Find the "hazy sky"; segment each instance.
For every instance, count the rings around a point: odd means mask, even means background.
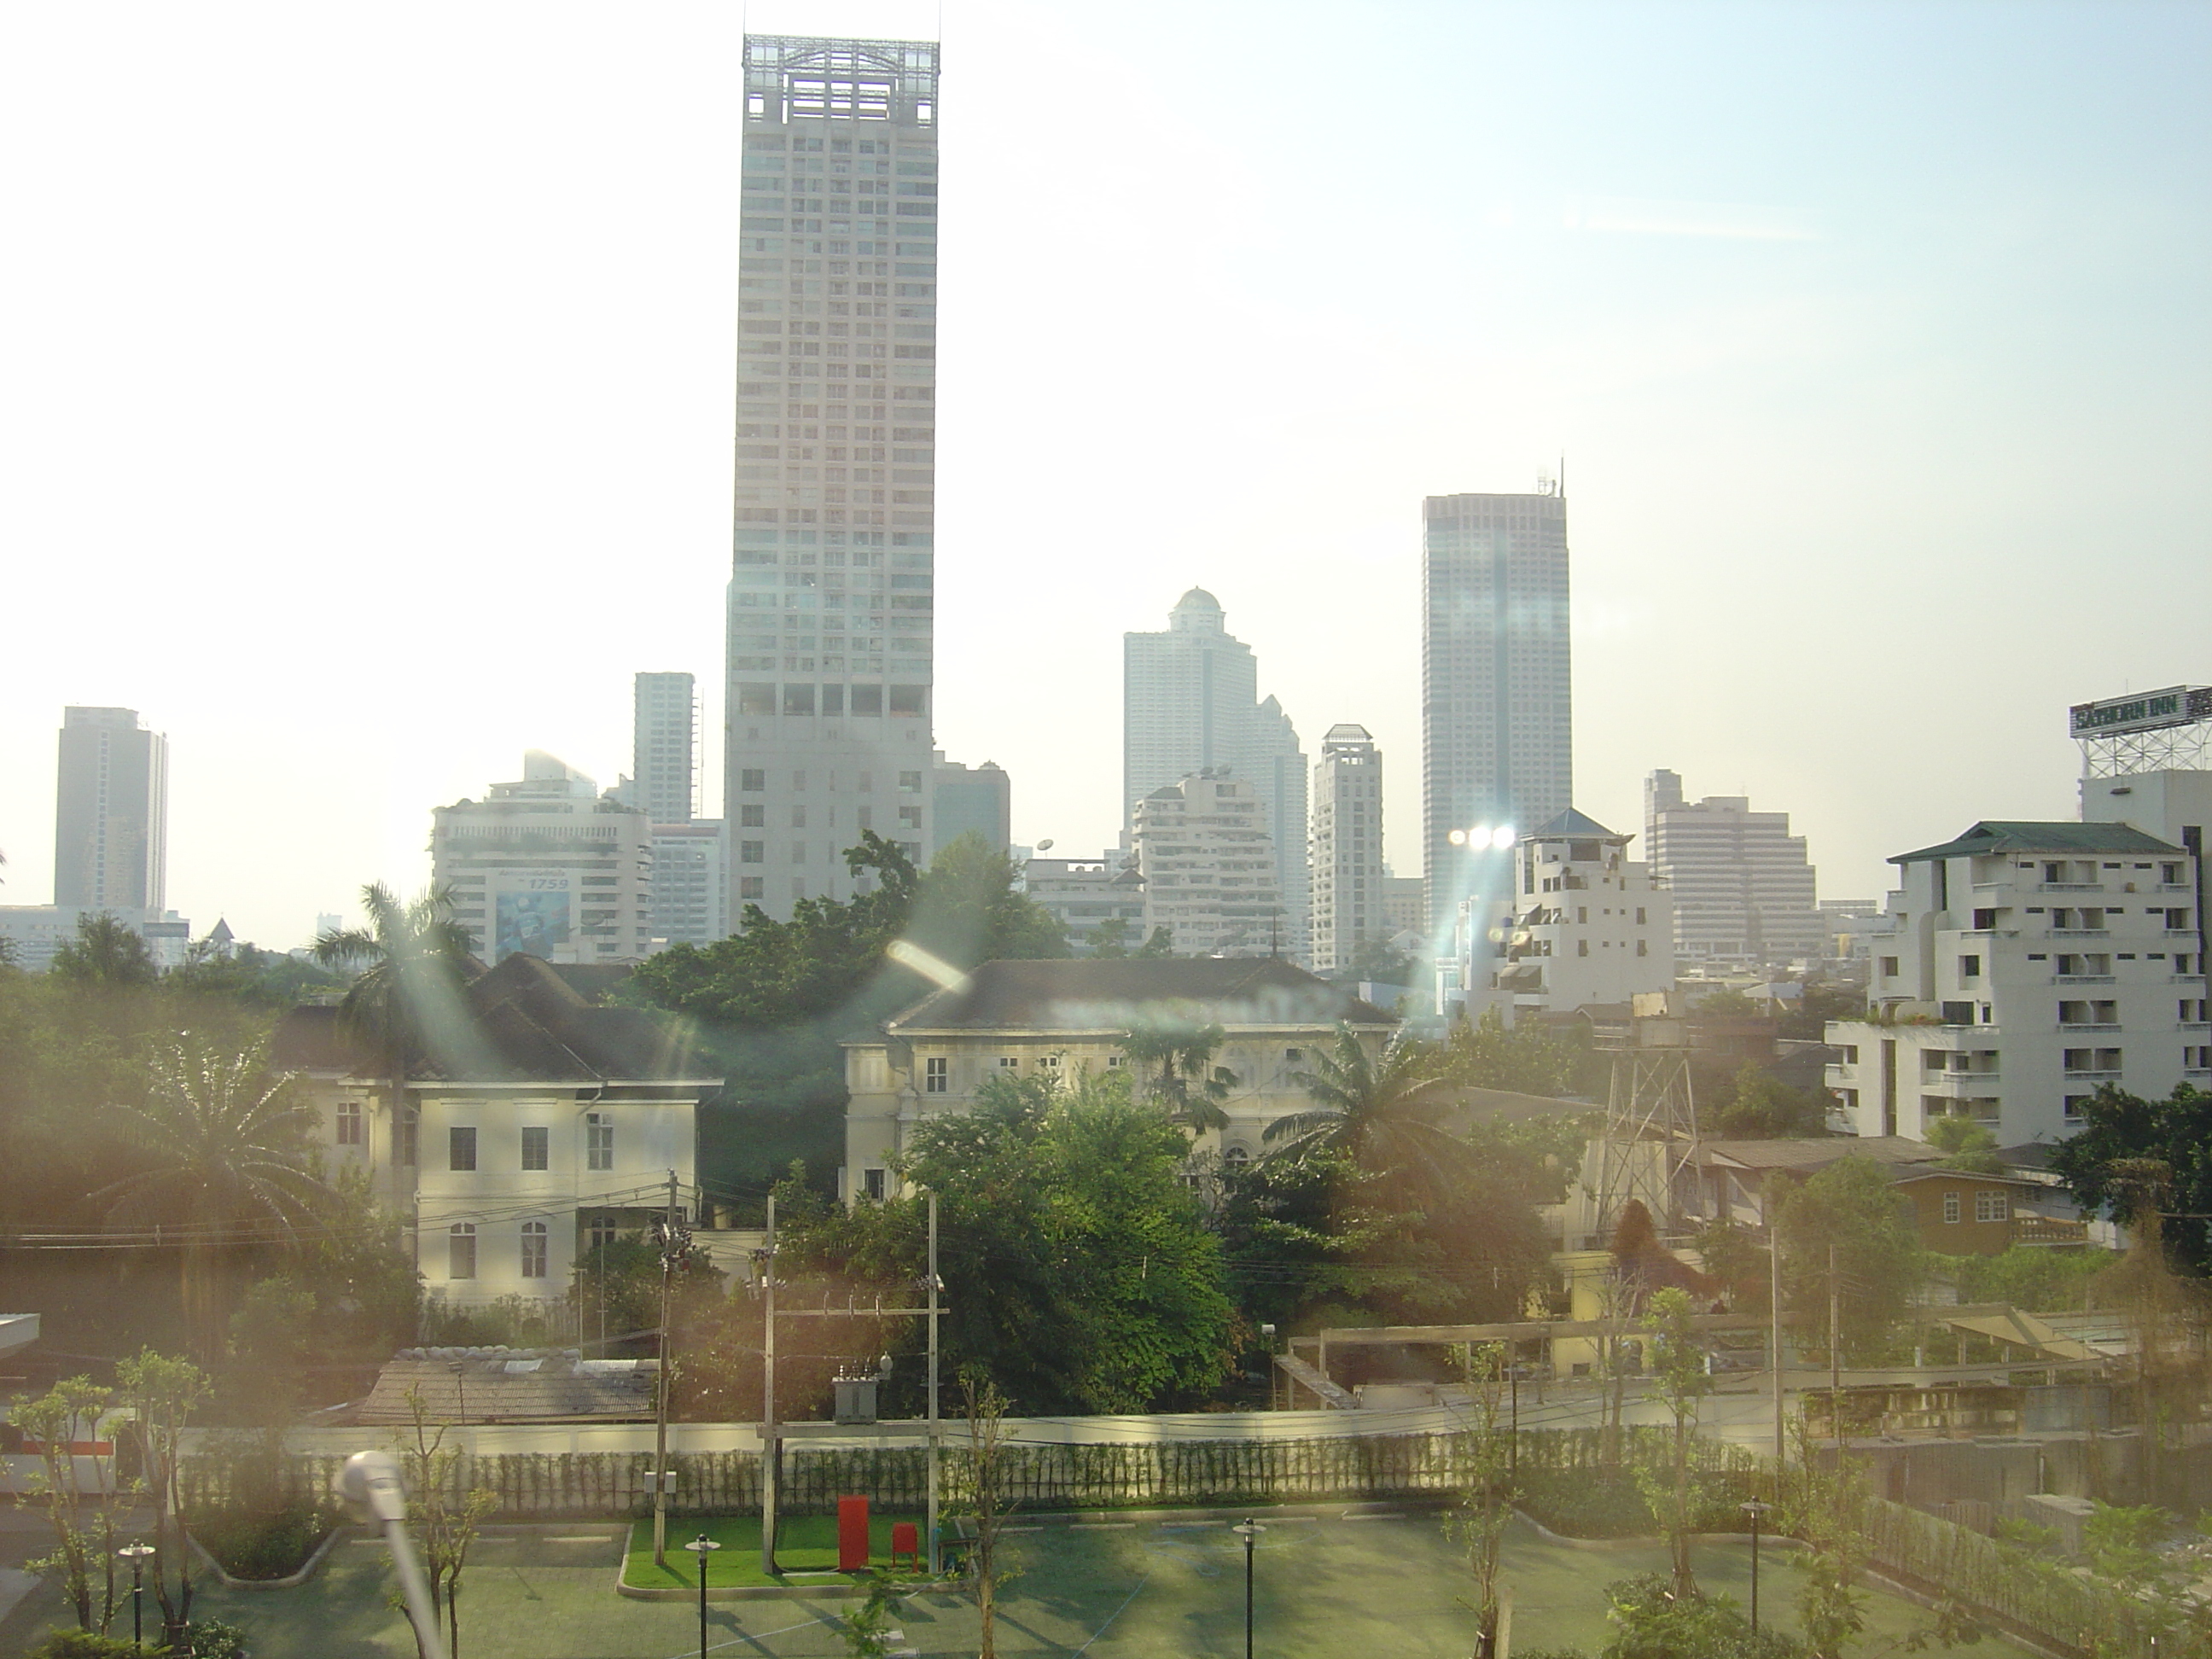
[[[2077,761],[2063,722],[2069,702],[2211,676],[2210,9],[2205,4],[1345,4],[946,3],[937,672],[941,747],[1012,772],[1017,838],[1094,851],[1117,830],[1121,632],[1154,627],[1194,582],[1215,592],[1307,742],[1353,720],[1386,747],[1389,847],[1401,873],[1419,872],[1419,499],[1426,493],[1523,489],[1566,454],[1574,574],[1578,804],[1630,830],[1650,767],[1796,815],[1831,897],[1879,891],[1884,857],[1990,817],[2069,817]],[[688,668],[716,687],[729,537],[741,19],[732,4],[18,5],[0,34],[0,902],[50,899],[55,732],[64,702],[135,705],[172,740],[171,900],[197,923],[289,946],[370,879],[424,880],[429,808],[516,775],[524,747],[547,747],[609,783],[628,768],[631,673]],[[850,9],[793,0],[752,26],[834,31]],[[885,3],[862,26],[927,36],[938,8]]]

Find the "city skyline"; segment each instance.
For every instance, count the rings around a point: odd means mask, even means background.
[[[939,572],[936,744],[1007,769],[1019,842],[1101,842],[1115,813],[1114,738],[1116,639],[1194,583],[1225,595],[1308,731],[1356,719],[1395,755],[1387,817],[1395,868],[1418,870],[1418,501],[1431,493],[1522,490],[1563,449],[1575,476],[1577,805],[1607,823],[1636,822],[1639,780],[1656,764],[1789,807],[1834,891],[1876,893],[1886,858],[1991,812],[2059,819],[2075,808],[2067,704],[2207,676],[2185,623],[2208,598],[2201,384],[2212,352],[2192,298],[2212,222],[2200,181],[2210,149],[2185,70],[2212,40],[2200,13],[2147,8],[1716,15],[1401,6],[1366,12],[1367,30],[1434,42],[1375,208],[1420,228],[1402,252],[1314,225],[1314,202],[1367,184],[1374,151],[1350,117],[1281,124],[1262,93],[1311,74],[1336,12],[1134,9],[1078,23],[1042,6],[988,4],[947,17],[947,179],[966,161],[990,178],[945,198],[950,273],[938,518],[961,550]],[[25,237],[61,254],[23,266],[8,419],[21,479],[3,507],[12,616],[71,618],[94,570],[191,649],[158,649],[123,629],[22,627],[0,675],[0,902],[49,896],[54,714],[66,703],[135,706],[173,739],[171,905],[282,945],[378,878],[412,890],[428,875],[428,813],[540,745],[611,777],[628,754],[628,681],[641,668],[721,677],[742,126],[733,20],[680,7],[633,33],[514,27],[520,12],[438,19],[401,6],[344,52],[288,35],[316,79],[235,46],[258,33],[248,7],[145,23],[163,71],[114,64],[85,18],[37,17],[22,59],[52,66],[0,117],[21,147],[54,157],[18,204]],[[1906,668],[1909,641],[1967,616],[1987,639],[2067,646],[1995,652],[1946,706]],[[240,796],[297,801],[328,829],[313,861],[270,861],[228,830]],[[2085,546],[2160,597],[2126,629],[2070,629]],[[1075,314],[1074,368],[1197,362],[1218,396],[1168,398],[1144,374],[1040,373],[1036,343]],[[1910,735],[1972,714],[1973,761],[1872,791]],[[1528,73],[1470,113],[1443,95],[1458,64],[1504,54]],[[450,671],[456,658],[504,672],[532,626],[529,695],[480,699]],[[1236,48],[1255,55],[1216,100],[1190,100],[1181,63]],[[150,302],[130,276],[147,225],[168,239],[175,280]],[[333,684],[292,662],[300,643],[344,644],[376,667]],[[828,9],[786,7],[753,29],[838,30]],[[1067,89],[1133,112],[1103,123],[1066,118]],[[935,9],[915,6],[868,32],[934,33]],[[656,602],[605,604],[611,571]],[[419,115],[403,133],[379,118],[398,94]],[[1332,377],[1304,364],[1312,341],[1331,342]],[[1221,195],[1177,187],[1201,167]]]

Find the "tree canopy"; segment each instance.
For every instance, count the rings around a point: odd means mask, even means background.
[[[2173,1262],[2202,1277],[2212,1269],[2212,1095],[2184,1083],[2164,1100],[2146,1100],[2107,1085],[2083,1104],[2081,1131],[2051,1148],[2051,1167],[2084,1209],[2129,1224],[2137,1221],[2142,1188],[2124,1167],[2132,1160],[2154,1160],[2165,1165],[2172,1185],[2162,1238]]]
[[[1888,1167],[1865,1157],[1844,1157],[1788,1192],[1775,1208],[1783,1255],[1784,1298],[1787,1308],[1807,1316],[1825,1343],[1832,1279],[1841,1289],[1840,1321],[1844,1350],[1856,1359],[1870,1359],[1881,1352],[1905,1305],[1925,1276],[1927,1263],[1917,1231],[1891,1180]]]

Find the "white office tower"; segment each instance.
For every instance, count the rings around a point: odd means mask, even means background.
[[[1717,796],[1688,803],[1678,774],[1663,769],[1653,771],[1645,781],[1645,854],[1656,878],[1671,892],[1674,904],[1675,953],[1682,961],[1778,967],[1826,956],[1829,930],[1816,902],[1816,872],[1808,860],[1805,840],[1791,835],[1788,813],[1753,811],[1746,796]]]
[[[1223,771],[1207,770],[1154,790],[1137,804],[1133,835],[1135,865],[1144,887],[1144,936],[1164,926],[1176,956],[1286,956],[1282,947],[1283,907],[1275,877],[1276,854],[1267,831],[1267,811],[1249,782]]]
[[[165,905],[167,750],[166,736],[143,729],[137,711],[116,707],[65,707],[58,747],[54,881],[55,907],[159,917]]]
[[[1307,762],[1291,722],[1272,696],[1262,701],[1256,692],[1256,665],[1250,647],[1226,634],[1224,611],[1210,592],[1194,587],[1176,603],[1165,631],[1125,634],[1124,822],[1133,822],[1139,803],[1156,791],[1201,771],[1244,780],[1256,798],[1275,853],[1274,883],[1283,910],[1275,928],[1282,955],[1303,962],[1308,946],[1310,880],[1307,870]]]
[[[1517,841],[1511,853],[1511,895],[1502,899],[1465,901],[1455,928],[1451,970],[1440,986],[1442,1006],[1463,999],[1470,1019],[1495,1005],[1509,1025],[1523,1012],[1565,1012],[1592,1007],[1626,1011],[1638,994],[1668,991],[1675,980],[1669,895],[1652,880],[1648,866],[1626,857],[1632,836],[1620,834],[1572,809]]]
[[[1880,1020],[1831,1022],[1826,1035],[1843,1056],[1827,1073],[1860,1134],[1925,1137],[1931,1117],[1963,1115],[1989,1127],[2003,1146],[2059,1139],[2078,1128],[2082,1105],[2106,1083],[2145,1098],[2164,1097],[2181,1081],[2212,1087],[2206,1008],[2200,877],[2196,860],[2184,848],[2124,823],[1980,822],[1953,841],[1896,856],[1902,886],[1887,896],[1888,931],[1869,939],[1874,959],[1869,993]]]
[[[1569,810],[1571,793],[1571,665],[1569,618],[1569,562],[1563,487],[1548,484],[1537,494],[1465,494],[1424,500],[1424,839],[1429,927],[1441,936],[1469,896],[1495,899],[1497,866],[1486,851],[1510,847],[1516,835]]]
[[[1351,966],[1361,945],[1370,939],[1386,939],[1395,930],[1386,907],[1382,842],[1382,759],[1370,733],[1363,726],[1347,723],[1332,726],[1323,738],[1322,757],[1314,772],[1310,860],[1312,887],[1312,966],[1316,972],[1331,975]]]
[[[736,905],[756,904],[779,919],[805,896],[848,897],[855,889],[842,854],[871,828],[921,860],[931,842],[938,46],[935,42],[746,36],[733,578],[729,593],[725,790]]]
[[[648,929],[650,939],[672,945],[708,945],[735,931],[727,901],[728,848],[725,826],[721,820],[695,819],[689,823],[653,825],[651,840],[652,879]]]
[[[698,703],[694,677],[687,672],[640,672],[634,678],[634,740],[630,801],[656,825],[687,825],[696,817],[698,769],[697,740]]]
[[[594,781],[548,753],[526,751],[521,780],[491,785],[484,801],[465,800],[434,810],[433,883],[452,890],[456,918],[471,931],[476,952],[493,964],[518,951],[561,963],[619,963],[641,960],[651,950],[652,826],[644,813],[600,796]]]

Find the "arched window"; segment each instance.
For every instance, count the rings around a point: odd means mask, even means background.
[[[542,1221],[531,1221],[524,1223],[521,1231],[520,1273],[525,1279],[542,1279],[548,1276],[549,1231],[547,1224]]]
[[[1245,1146],[1233,1144],[1224,1149],[1223,1162],[1225,1166],[1241,1168],[1249,1164],[1252,1155]]]
[[[453,1224],[449,1231],[449,1279],[474,1279],[477,1275],[477,1228],[472,1223]]]

